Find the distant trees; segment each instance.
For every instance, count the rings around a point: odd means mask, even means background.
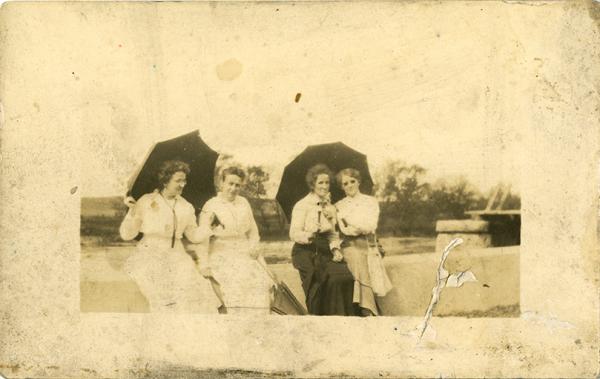
[[[388,202],[392,201],[404,203],[411,203],[420,201],[426,197],[428,190],[428,184],[422,182],[422,178],[426,171],[423,167],[416,165],[407,166],[402,161],[388,161],[376,175],[375,182],[377,183],[375,191],[378,197],[381,201]]]
[[[256,165],[246,167],[247,177],[245,181],[241,192],[243,196],[251,198],[265,198],[267,194],[265,183],[269,181],[270,177],[268,173],[263,166]]]
[[[430,193],[430,185],[422,180],[427,170],[417,165],[408,165],[400,161],[388,161],[375,176],[376,185],[374,191],[378,199],[383,202],[381,212],[380,222],[384,228],[391,227],[394,234],[411,234],[415,230],[422,230],[423,226],[429,224],[426,211]]]
[[[435,228],[435,221],[442,219],[462,219],[470,217],[465,213],[470,210],[484,209],[493,191],[484,196],[464,177],[444,178],[431,183],[425,181],[426,169],[418,165],[408,165],[404,161],[387,161],[375,175],[376,186],[374,190],[376,197],[381,201],[380,233],[386,234],[405,235],[434,234]],[[520,197],[508,192],[503,200],[503,209],[520,209]]]
[[[266,188],[266,184],[269,180],[270,176],[266,168],[260,165],[251,165],[247,166],[237,163],[234,159],[233,155],[229,154],[221,154],[217,160],[216,169],[216,175],[224,167],[235,164],[239,166],[245,170],[247,175],[240,192],[242,196],[249,198],[265,198],[267,194]]]
[[[469,210],[481,209],[485,207],[485,199],[474,186],[461,176],[461,177],[446,179],[441,179],[435,182],[431,187],[430,202],[437,219],[459,219],[467,217],[465,212]]]
[[[500,206],[504,209],[520,209],[520,197],[510,192],[510,187],[506,186],[499,192],[494,188],[484,195],[464,177],[448,177],[429,182],[426,178],[427,170],[421,166],[397,160],[393,160],[385,163],[374,175],[374,193],[380,202],[381,212],[379,230],[380,234],[409,235],[435,235],[435,224],[438,219],[461,219],[470,218],[466,211],[485,209],[490,199],[494,198],[492,206]],[[246,170],[247,176],[241,191],[242,195],[250,199],[266,199],[271,178],[269,167],[258,165],[239,165]],[[236,163],[231,154],[220,155],[217,165],[217,172],[221,167]],[[257,217],[262,214],[258,206],[259,202],[255,202]]]

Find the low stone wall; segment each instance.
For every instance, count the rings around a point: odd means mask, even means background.
[[[464,242],[462,243],[463,248],[476,249],[492,247],[492,237],[489,231],[489,224],[487,221],[475,220],[441,220],[436,222],[436,230],[437,234],[436,243],[436,251],[441,252],[454,238],[462,238]]]
[[[519,289],[519,247],[479,249],[472,250],[460,246],[452,251],[446,262],[445,268],[451,272],[471,270],[479,281],[465,283],[461,288],[444,288],[440,301],[434,312],[435,315],[482,315],[500,312],[499,316],[517,316],[520,296]],[[383,314],[387,316],[420,316],[424,314],[431,298],[431,291],[435,284],[440,254],[416,254],[386,257],[384,261],[394,288],[386,297],[380,299],[379,303]],[[300,301],[304,304],[304,297],[298,273],[290,264],[275,264],[270,266],[279,278],[284,280]],[[502,309],[510,310],[510,314],[501,314]]]
[[[435,311],[436,315],[487,315],[510,316],[493,310],[511,309],[518,312],[519,296],[519,247],[497,248],[478,250],[465,249],[462,245],[452,251],[446,262],[446,269],[451,272],[471,270],[479,281],[466,283],[461,288],[447,288],[443,290],[441,299]],[[81,312],[148,312],[148,303],[135,284],[123,271],[123,263],[132,248],[121,248],[96,251],[83,258],[80,284],[81,298]],[[383,258],[394,289],[385,297],[380,299],[380,306],[384,315],[395,316],[419,316],[423,315],[430,301],[432,288],[435,284],[437,267],[439,263],[440,253],[426,253],[394,256]],[[268,265],[278,278],[285,281],[299,301],[304,304],[304,297],[298,272],[293,267],[290,263]]]

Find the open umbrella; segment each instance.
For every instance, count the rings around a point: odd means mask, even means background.
[[[308,194],[309,189],[305,181],[305,177],[308,170],[316,164],[321,163],[325,164],[335,173],[346,168],[354,168],[360,172],[362,179],[360,186],[361,193],[372,194],[373,182],[369,170],[366,155],[355,150],[340,142],[322,144],[309,146],[285,167],[277,194],[276,198],[290,221],[292,209],[296,202]],[[330,190],[333,203],[344,197],[344,193],[334,180],[330,185]]]
[[[187,163],[190,167],[190,173],[187,177],[187,184],[184,188],[182,196],[195,207],[197,213],[199,212],[204,203],[216,194],[214,183],[214,172],[217,159],[219,154],[213,150],[200,138],[199,131],[197,130],[190,133],[171,139],[157,143],[151,148],[150,152],[140,168],[131,178],[128,188],[128,195],[137,200],[143,195],[154,191],[158,186],[157,172],[163,162],[169,160],[179,160]]]

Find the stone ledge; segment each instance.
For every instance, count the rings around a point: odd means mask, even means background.
[[[489,231],[489,222],[480,220],[439,220],[436,224],[436,232],[441,233],[485,233]]]

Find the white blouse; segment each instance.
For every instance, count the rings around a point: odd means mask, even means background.
[[[169,239],[173,237],[173,231],[176,239],[181,239],[183,234],[192,242],[201,242],[201,236],[197,227],[194,207],[182,197],[178,195],[170,201],[163,197],[157,190],[152,193],[143,195],[128,212],[121,224],[119,230],[121,237],[125,240],[130,240],[136,237],[140,232],[149,237],[160,237]]]
[[[300,200],[294,205],[291,218],[289,235],[292,241],[302,244],[310,244],[309,238],[316,232],[327,232],[330,244],[330,248],[339,248],[340,242],[338,234],[335,230],[335,218],[331,221],[324,216],[320,197],[312,192]]]
[[[337,213],[337,217],[340,229],[344,235],[355,236],[365,234],[374,233],[377,227],[379,216],[379,204],[375,197],[359,193],[353,197],[346,197],[336,203]]]
[[[202,209],[199,222],[200,226],[200,234],[205,238],[212,235],[223,238],[241,238],[247,240],[253,246],[257,245],[260,238],[258,228],[254,218],[250,204],[244,197],[238,196],[231,202],[218,195],[207,201]],[[211,215],[214,213],[222,225],[211,230]]]

